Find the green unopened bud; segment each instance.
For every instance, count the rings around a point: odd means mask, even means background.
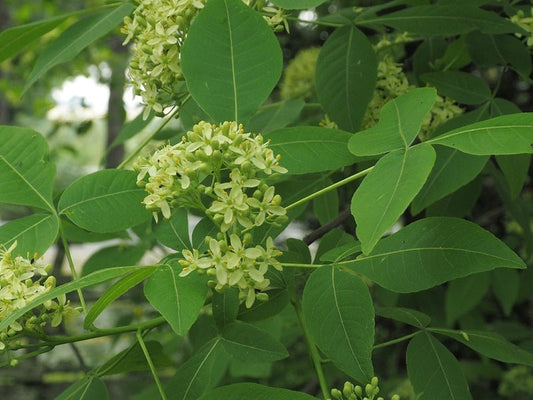
[[[343,387],[343,388],[342,392],[344,396],[348,398],[352,393],[354,390],[354,386],[351,382],[347,381],[346,381]]]
[[[17,359],[13,359],[11,360],[10,361],[10,366],[13,367],[17,366],[19,362]]]
[[[374,388],[371,384],[367,384],[365,387],[365,391],[366,395],[370,396],[374,394],[373,391],[374,393]]]
[[[279,206],[281,203],[282,199],[280,195],[278,194],[276,194],[273,198],[271,202],[271,204],[275,206]]]
[[[251,233],[245,233],[242,239],[242,242],[244,246],[249,246],[253,241],[253,237]]]
[[[56,279],[54,276],[50,276],[45,280],[44,284],[45,288],[50,289],[51,289],[55,288],[56,284]]]
[[[377,387],[379,382],[378,377],[373,377],[371,380],[371,385],[375,387]]]
[[[263,293],[257,293],[256,296],[256,300],[263,302],[268,301],[269,297],[267,293],[261,292]]]
[[[354,387],[354,393],[359,396],[362,396],[363,392],[362,387],[358,385]]]
[[[335,388],[331,390],[331,394],[332,398],[338,400],[342,400],[343,398],[342,393],[337,389]]]
[[[392,400],[400,400],[400,396],[396,394],[392,396],[391,399]]]

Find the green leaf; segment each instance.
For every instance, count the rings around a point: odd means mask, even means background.
[[[139,266],[129,266],[125,267],[117,267],[104,270],[98,271],[74,281],[61,285],[46,293],[40,296],[25,306],[19,309],[0,321],[0,332],[6,328],[14,321],[30,310],[49,300],[53,299],[61,295],[69,293],[79,289],[105,282],[124,275],[135,270],[144,269],[153,269],[153,266],[147,266],[143,267]]]
[[[141,371],[150,370],[143,351],[137,342],[130,347],[122,351],[111,358],[98,368],[96,372],[97,376],[106,376],[127,373],[135,371]],[[165,353],[161,344],[156,341],[146,341],[145,344],[150,355],[152,361],[156,367],[172,367],[172,362]]]
[[[452,325],[458,318],[466,314],[477,306],[481,301],[489,289],[490,279],[488,273],[480,273],[453,280],[449,285],[446,291],[445,302],[445,306],[447,321],[448,325]]]
[[[356,234],[361,243],[363,253],[368,254],[374,247],[384,233],[391,228],[406,209],[425,183],[435,160],[435,152],[431,146],[422,144],[405,150],[396,150],[382,157],[376,164],[373,169],[364,179],[352,198],[351,209],[357,223]]]
[[[355,134],[349,141],[348,147],[351,152],[358,156],[368,156],[382,154],[398,149],[406,149],[414,141],[427,114],[432,108],[435,102],[436,96],[436,91],[432,88],[416,88],[388,102],[381,111],[379,122],[371,128]]]
[[[88,375],[76,382],[54,399],[57,400],[105,400],[109,399],[108,391],[104,382],[94,375]]]
[[[164,387],[166,392],[173,395],[168,399],[177,400],[196,400],[204,393],[218,383],[223,376],[228,366],[229,358],[222,343],[223,339],[219,337],[212,339],[203,346],[197,353],[178,368],[174,377],[172,377]]]
[[[154,228],[154,232],[157,239],[166,246],[178,251],[186,249],[191,249],[191,245],[189,237],[188,224],[188,214],[186,208],[181,208],[177,209],[173,209],[171,218],[159,222]]]
[[[450,43],[447,47],[445,52],[442,57],[435,59],[434,65],[437,70],[457,70],[469,65],[472,61],[469,54],[467,50],[467,44],[464,36],[462,36]]]
[[[276,37],[261,15],[238,0],[210,0],[196,18],[189,30],[181,52],[182,67],[189,91],[198,104],[216,121],[232,120],[245,123],[269,95],[280,78],[282,66],[282,53]]]
[[[272,0],[272,3],[280,7],[287,9],[303,9],[312,8],[317,6],[325,2],[325,0]]]
[[[415,393],[423,398],[434,400],[472,400],[466,379],[457,360],[449,350],[430,334],[426,333],[415,336],[408,345],[406,357],[409,378],[413,386]]]
[[[283,128],[297,120],[305,104],[304,100],[298,99],[293,99],[267,105],[260,108],[258,112],[253,116],[245,129],[248,131],[257,132],[264,134],[276,130]]]
[[[290,174],[302,174],[335,170],[353,163],[356,161],[356,157],[349,152],[347,148],[347,144],[351,134],[344,131],[319,127],[303,126],[280,129],[265,135],[265,139],[271,139],[270,147],[274,153],[281,155],[280,165],[288,169]]]
[[[531,145],[533,142],[533,113],[521,113],[501,116],[461,127],[445,133],[426,141],[426,143],[439,144],[454,148],[466,153],[477,155],[488,155],[509,154],[532,153],[533,149]]]
[[[199,400],[218,400],[222,399],[227,400],[241,400],[250,398],[256,400],[316,400],[316,397],[314,397],[302,392],[279,388],[275,388],[261,385],[254,383],[239,383],[220,387],[202,396]]]
[[[524,262],[506,245],[489,232],[475,224],[462,219],[445,217],[433,217],[416,221],[392,235],[380,241],[371,254],[360,256],[348,265],[357,272],[361,273],[388,290],[404,293],[415,292],[427,289],[447,281],[496,268],[524,268]]]
[[[305,286],[303,297],[303,311],[306,323],[311,335],[322,352],[335,363],[337,367],[350,376],[361,382],[369,382],[373,375],[371,356],[374,339],[374,311],[372,301],[367,287],[358,276],[329,266],[324,266],[312,273]]]
[[[198,317],[201,308],[204,304],[207,294],[207,282],[206,275],[202,276],[196,273],[192,273],[184,277],[180,277],[181,267],[175,262],[158,266],[157,270],[149,279],[144,288],[144,292],[146,297],[150,303],[169,323],[174,331],[180,336],[184,336]]]
[[[426,217],[440,216],[455,217],[461,218],[469,215],[481,192],[482,184],[482,179],[478,176],[476,179],[455,191],[451,194],[436,202],[429,206],[426,210]]]
[[[460,71],[440,71],[423,74],[421,77],[422,80],[437,89],[440,95],[449,97],[460,103],[470,105],[480,104],[491,99],[491,90],[485,81],[480,78],[468,73]]]
[[[274,289],[268,291],[269,298],[267,301],[261,302],[256,301],[251,308],[246,308],[244,304],[239,309],[238,319],[244,321],[257,321],[269,318],[279,314],[289,303],[289,295],[287,289]]]
[[[17,241],[17,246],[12,255],[20,255],[24,257],[30,256],[30,258],[36,253],[41,256],[55,241],[58,233],[59,225],[59,221],[56,215],[39,213],[41,214],[35,214],[14,220],[6,223],[0,227],[0,243],[7,248],[15,241]]]
[[[491,282],[492,290],[499,303],[503,310],[505,315],[509,316],[515,303],[518,298],[520,287],[520,277],[517,271],[511,270],[501,270],[497,269],[492,272],[492,278]]]
[[[470,330],[455,331],[444,329],[432,328],[432,332],[448,336],[463,344],[477,352],[492,359],[507,363],[519,364],[533,366],[533,354],[509,342],[502,336],[494,332]]]
[[[529,166],[531,161],[531,154],[518,154],[516,155],[500,155],[495,157],[509,187],[511,199],[517,198],[521,191],[528,177]]]
[[[357,21],[358,25],[365,25],[383,24],[394,28],[400,31],[423,35],[457,35],[469,32],[477,29],[485,33],[512,33],[516,32],[525,33],[517,25],[493,12],[486,11],[473,6],[462,4],[448,4],[444,5],[424,5],[406,8],[402,10],[376,17]]]
[[[423,329],[429,325],[431,321],[431,319],[428,315],[418,311],[407,308],[397,307],[376,307],[375,310],[376,315],[381,317],[390,319],[408,324],[418,328]]]
[[[87,314],[84,321],[84,328],[89,329],[95,320],[105,309],[110,304],[130,289],[135,286],[154,273],[157,267],[151,269],[145,268],[133,272],[123,277],[104,292],[93,305]]]
[[[352,26],[344,26],[336,30],[328,39],[321,49],[316,66],[316,90],[319,101],[331,119],[337,123],[340,128],[353,132],[357,131],[360,127],[367,105],[372,97],[375,88],[377,72],[377,59],[374,50],[367,37],[356,28]]]
[[[319,260],[323,259],[328,262],[324,257],[328,252],[331,257],[336,257],[331,260],[328,261],[334,261],[339,257],[344,257],[355,254],[360,252],[360,244],[355,240],[353,236],[340,229],[333,229],[326,233],[320,240],[315,256],[315,260]],[[334,251],[340,249],[338,252]]]
[[[42,135],[30,129],[10,126],[0,126],[0,202],[10,204],[25,205],[47,210],[55,214],[55,209],[52,203],[52,194],[55,171],[55,165],[47,161],[49,151],[47,142]]]
[[[212,310],[213,316],[218,327],[221,328],[235,321],[239,310],[239,291],[237,287],[232,287],[222,292],[214,291],[212,299]]]
[[[212,237],[216,237],[216,235],[219,231],[219,228],[213,223],[209,217],[204,217],[198,222],[193,230],[192,237],[192,247],[199,250],[200,253],[207,250],[208,246],[205,240],[207,236]]]
[[[436,157],[435,164],[425,184],[413,201],[411,209],[414,216],[428,206],[439,200],[475,179],[484,167],[488,159],[488,156],[474,156],[463,153],[455,149],[439,146],[435,149]]]
[[[287,357],[288,353],[282,343],[281,343],[267,332],[253,325],[243,322],[237,321],[225,326],[221,333],[223,345],[227,353],[241,362],[246,363],[270,362],[282,359]]]
[[[134,265],[138,263],[146,251],[144,247],[140,245],[133,246],[131,245],[120,244],[118,245],[102,248],[92,254],[82,267],[82,275],[84,276],[101,269],[118,266],[123,266]]]
[[[128,15],[134,10],[135,6],[129,3],[125,3],[113,9],[104,11],[89,17],[87,17],[77,22],[65,30],[61,35],[45,48],[37,60],[33,69],[24,87],[23,94],[39,79],[53,67],[57,65],[71,60],[90,44],[108,33],[123,21],[124,17]]]
[[[96,172],[79,178],[66,188],[60,198],[58,206],[60,214],[66,215],[71,221],[80,227],[93,232],[104,233],[119,231],[139,224],[149,219],[152,215],[141,203],[145,196],[144,190],[136,185],[136,172],[127,170],[115,170],[111,169]]]
[[[470,33],[466,37],[466,41],[470,55],[476,64],[485,67],[491,67],[495,65],[509,65],[524,77],[528,77],[531,72],[532,64],[529,48],[519,39],[510,35],[490,35],[475,31]]]
[[[319,221],[321,225],[324,225],[332,220],[338,216],[339,212],[339,198],[337,190],[331,190],[313,200],[313,212]],[[329,179],[326,182],[328,186],[334,183]]]

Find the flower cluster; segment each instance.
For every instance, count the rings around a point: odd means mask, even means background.
[[[145,118],[152,108],[158,116],[166,114],[168,108],[178,104],[185,93],[184,79],[181,67],[180,54],[182,46],[192,21],[204,6],[208,0],[136,0],[139,4],[133,13],[133,17],[125,17],[122,31],[126,36],[124,44],[133,41],[133,54],[128,71],[129,79],[134,89],[134,94],[141,96],[146,107],[144,112]],[[276,30],[288,28],[287,20],[281,9],[268,7],[264,10],[273,14],[263,18]],[[251,0],[242,0],[248,4]]]
[[[244,132],[243,127],[235,122],[225,122],[217,126],[203,121],[196,125],[177,144],[164,146],[148,156],[139,158],[134,167],[138,172],[137,183],[145,188],[148,194],[143,202],[149,210],[153,210],[155,218],[160,210],[165,218],[171,218],[172,208],[177,207],[194,208],[203,212],[220,229],[217,238],[206,237],[209,250],[202,254],[196,249],[182,251],[183,259],[179,262],[183,267],[181,275],[186,275],[195,270],[213,277],[212,286],[220,292],[231,286],[239,287],[242,299],[249,308],[256,299],[256,290],[263,291],[270,283],[264,276],[270,264],[280,270],[280,264],[276,259],[281,253],[274,247],[272,239],[268,238],[265,247],[252,245],[252,231],[265,224],[278,225],[286,220],[286,211],[281,205],[281,198],[267,182],[268,177],[287,172],[279,163],[279,156],[275,156],[262,136]],[[259,299],[266,297],[258,295]]]
[[[372,98],[369,104],[363,120],[362,128],[367,129],[373,126],[378,122],[381,110],[387,102],[405,93],[415,86],[409,84],[407,77],[403,71],[400,64],[396,63],[390,56],[386,55],[378,64],[376,88]],[[455,101],[451,99],[437,95],[435,105],[425,119],[422,124],[419,135],[422,140],[429,138],[438,125],[462,113],[463,109],[456,105]]]
[[[0,321],[30,303],[38,297],[52,290],[56,284],[55,278],[48,275],[51,269],[51,265],[44,265],[12,254],[17,245],[16,241],[6,250],[0,250]],[[11,338],[24,330],[35,332],[40,332],[49,320],[52,327],[58,326],[65,314],[77,314],[78,310],[71,307],[64,295],[54,300],[48,300],[38,307],[26,313],[15,321],[7,328],[0,332],[0,350],[4,349]]]
[[[320,49],[319,47],[313,47],[299,51],[297,54],[289,63],[285,69],[283,78],[280,84],[280,95],[282,99],[294,99],[299,98],[308,99],[313,96],[314,90],[316,66]]]
[[[162,115],[167,107],[176,104],[180,91],[180,86],[184,81],[183,75],[180,65],[180,51],[193,18],[204,5],[207,0],[138,0],[139,4],[131,17],[125,17],[122,32],[127,35],[124,44],[133,39],[133,56],[130,62],[128,73],[136,95],[140,95],[147,106],[145,110],[146,115],[152,108],[157,114]]]
[[[364,389],[358,385],[354,386],[351,382],[347,381],[344,385],[342,391],[337,389],[332,389],[331,392],[332,398],[336,400],[384,400],[384,397],[376,397],[380,390],[378,384],[378,377],[373,377],[370,383],[366,385]],[[396,394],[391,397],[391,400],[400,400],[400,397]]]
[[[529,33],[526,35],[517,33],[518,38],[524,38],[526,43],[528,47],[533,47],[533,6],[530,9],[530,15],[527,17],[523,10],[519,10],[515,15],[510,18],[512,22],[516,24]]]

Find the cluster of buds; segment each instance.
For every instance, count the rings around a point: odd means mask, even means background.
[[[48,264],[42,264],[37,261],[27,259],[20,256],[12,256],[17,244],[16,240],[7,250],[0,250],[0,321],[30,303],[37,298],[55,288],[56,282],[54,277],[48,275],[51,270],[52,266]],[[0,350],[4,350],[8,342],[14,337],[24,331],[40,333],[45,325],[50,321],[52,327],[58,326],[66,314],[78,314],[78,310],[71,307],[64,295],[52,300],[48,300],[38,307],[26,313],[11,324],[4,330],[0,332]]]
[[[209,250],[202,254],[197,250],[183,250],[182,269],[181,276],[186,275],[195,270],[213,277],[212,285],[218,292],[233,286],[240,288],[241,298],[249,308],[256,299],[256,290],[265,290],[270,283],[264,276],[270,265],[280,270],[280,264],[276,259],[281,253],[274,247],[272,238],[267,238],[266,247],[253,244],[252,230],[265,224],[279,225],[286,221],[286,211],[281,205],[281,198],[267,182],[267,178],[287,172],[279,163],[279,156],[275,156],[260,134],[245,133],[242,126],[234,122],[225,122],[217,126],[201,121],[176,144],[164,146],[153,153],[139,159],[134,166],[138,173],[137,184],[145,188],[148,194],[143,201],[147,208],[154,211],[155,219],[160,211],[165,219],[171,218],[172,208],[181,207],[200,210],[220,229],[216,238],[206,237]],[[267,298],[265,293],[261,293],[257,299]]]
[[[283,79],[280,84],[280,95],[282,99],[295,99],[299,98],[306,99],[312,98],[314,94],[315,84],[316,65],[320,51],[320,47],[312,47],[299,51],[296,55],[288,64],[284,71]]]
[[[344,386],[342,390],[334,389],[331,390],[331,395],[333,399],[338,400],[384,400],[384,397],[376,397],[379,393],[380,390],[378,384],[379,382],[377,377],[373,377],[370,383],[366,385],[364,389],[358,385],[353,385],[350,381],[345,382]],[[400,397],[396,394],[391,397],[391,400],[400,400]]]
[[[122,33],[126,35],[124,45],[132,41],[133,56],[130,62],[128,73],[130,82],[133,86],[135,95],[141,96],[146,107],[144,113],[145,119],[152,109],[159,116],[165,115],[170,108],[180,103],[180,99],[185,95],[184,78],[181,67],[180,53],[192,21],[209,0],[136,0],[139,4],[133,13],[133,17],[125,17]],[[274,30],[288,29],[287,21],[281,9],[267,7],[263,10],[272,14],[264,17]],[[249,5],[262,11],[263,7],[254,3]],[[247,5],[251,0],[243,0]]]
[[[528,47],[533,47],[533,8],[531,6],[529,16],[526,16],[523,10],[519,10],[516,14],[509,19],[529,33],[526,35],[520,33],[516,33],[518,37],[524,39]]]

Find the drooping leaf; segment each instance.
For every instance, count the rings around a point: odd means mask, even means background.
[[[188,214],[185,208],[173,209],[171,219],[160,221],[154,228],[154,232],[157,239],[166,246],[178,251],[186,249],[191,249],[191,245],[189,237],[188,222]]]
[[[379,122],[371,128],[357,133],[350,138],[348,146],[350,151],[357,156],[365,156],[382,154],[399,149],[406,149],[414,141],[427,114],[432,108],[435,102],[436,96],[436,91],[432,88],[416,88],[388,102],[381,111]]]
[[[130,347],[122,351],[111,358],[98,368],[96,372],[97,376],[107,376],[117,374],[130,373],[128,372],[150,370],[143,351],[138,342]],[[165,353],[162,345],[157,341],[146,341],[145,344],[151,359],[156,368],[161,367],[172,367],[172,362]]]
[[[293,391],[286,389],[270,387],[254,383],[239,383],[220,387],[203,395],[199,400],[217,400],[221,399],[228,400],[240,400],[248,398],[252,398],[256,400],[312,400],[316,398],[300,391]]]
[[[173,377],[168,381],[164,388],[169,400],[196,400],[209,389],[216,386],[225,373],[228,365],[229,359],[220,337],[216,337],[207,342],[196,354],[180,366]]]
[[[19,309],[0,321],[0,331],[6,328],[14,321],[27,312],[45,302],[61,295],[69,293],[79,289],[105,282],[124,275],[133,271],[146,268],[149,269],[153,269],[153,266],[147,266],[143,267],[139,266],[128,266],[126,267],[118,267],[97,271],[87,276],[81,278],[75,281],[70,282],[57,287],[47,293],[40,296],[25,306]]]
[[[502,336],[494,332],[469,330],[453,331],[446,329],[432,328],[432,332],[438,333],[452,338],[460,342],[475,351],[490,358],[503,362],[533,366],[533,354],[509,342]]]
[[[141,245],[134,245],[120,244],[115,246],[105,247],[100,249],[91,255],[84,264],[82,270],[82,275],[85,276],[95,271],[111,267],[134,265],[139,262],[146,251],[146,248]]]
[[[432,400],[472,400],[466,379],[462,371],[459,363],[452,353],[440,342],[428,333],[424,333],[415,336],[409,343],[406,356],[407,360],[408,375],[416,394]]]
[[[109,399],[108,391],[104,382],[96,376],[92,375],[88,375],[70,386],[54,400],[105,400]]]
[[[498,269],[492,272],[492,277],[491,282],[492,290],[499,303],[502,308],[505,315],[509,316],[515,303],[518,298],[520,287],[520,277],[517,271]]]
[[[466,314],[479,304],[488,290],[490,282],[489,273],[480,273],[453,280],[449,285],[446,291],[445,306],[447,321],[448,325],[452,325],[460,317]]]
[[[315,342],[325,355],[333,361],[337,367],[350,376],[361,382],[367,382],[373,377],[373,370],[371,356],[374,339],[374,311],[372,301],[367,287],[357,276],[330,266],[324,266],[313,272],[306,284],[303,296],[303,310],[306,323]]]
[[[431,146],[423,144],[404,150],[396,150],[382,157],[377,163],[374,168],[364,179],[352,198],[351,209],[357,224],[356,230],[357,236],[361,243],[363,253],[369,254],[384,233],[391,228],[406,209],[425,183],[435,160],[435,152]]]
[[[362,255],[348,265],[356,271],[363,274],[388,290],[404,293],[421,291],[454,279],[497,268],[524,268],[524,262],[506,245],[490,233],[477,225],[462,219],[445,217],[434,217],[423,219],[415,222],[379,242],[370,255]]]
[[[60,198],[58,206],[59,213],[65,215],[74,223],[80,227],[93,232],[103,233],[119,231],[139,224],[149,219],[152,215],[141,203],[145,196],[144,190],[136,185],[136,172],[127,170],[103,170],[79,178],[67,187]]]
[[[476,155],[489,155],[510,154],[533,153],[533,148],[531,145],[533,142],[533,113],[522,113],[518,114],[505,115],[458,128],[440,135],[427,141],[426,143],[439,144],[455,148],[463,152]]]
[[[221,333],[222,342],[227,353],[241,362],[246,363],[269,362],[279,360],[287,357],[288,353],[283,344],[276,339],[266,331],[248,323],[237,321],[224,327]]]
[[[316,66],[316,92],[320,102],[330,118],[338,124],[341,129],[353,132],[359,130],[367,105],[372,97],[376,83],[377,69],[377,59],[372,46],[366,36],[353,26],[344,26],[336,30],[328,39],[321,49]]]
[[[237,287],[232,287],[222,292],[213,291],[212,308],[213,316],[218,327],[221,328],[235,321],[239,310],[239,291]]]
[[[20,218],[6,223],[0,227],[0,243],[7,248],[15,241],[17,241],[17,246],[12,255],[19,255],[32,258],[34,254],[43,255],[46,250],[54,243],[58,233],[59,225],[59,221],[56,215],[40,213]]]
[[[150,278],[143,289],[146,297],[152,306],[157,309],[162,316],[168,321],[174,331],[181,336],[185,335],[191,326],[196,320],[205,301],[207,294],[207,277],[196,273],[192,273],[184,277],[180,277],[181,268],[177,262],[169,262],[168,264],[160,265],[157,270]]]
[[[441,35],[445,36],[456,35],[469,32],[477,29],[485,33],[507,33],[522,32],[522,28],[493,12],[486,11],[471,5],[457,4],[435,5],[425,5],[410,7],[384,15],[356,21],[358,25],[364,25],[383,24],[394,28],[400,31],[423,35]]]
[[[199,14],[190,28],[181,52],[182,67],[188,87],[192,96],[203,109],[216,121],[232,120],[245,123],[268,96],[278,81],[281,74],[282,64],[282,53],[278,42],[271,29],[264,20],[261,15],[239,1],[227,0],[210,0]]]
[[[298,126],[275,131],[265,135],[265,139],[271,139],[270,147],[274,153],[281,154],[280,165],[288,169],[289,174],[302,174],[334,170],[351,164],[356,161],[356,157],[348,151],[347,144],[351,134],[344,131],[320,127],[304,126]]]
[[[287,100],[277,103],[270,104],[262,107],[251,119],[245,130],[247,131],[258,132],[263,134],[286,127],[289,124],[297,120],[305,104],[304,100],[298,99],[294,99],[290,100]]]
[[[422,329],[429,325],[431,321],[431,319],[428,315],[416,310],[400,307],[376,307],[375,310],[376,315],[382,317],[405,323],[412,326]]]
[[[460,71],[441,71],[423,74],[421,77],[422,80],[437,89],[440,95],[449,97],[460,103],[470,105],[480,104],[491,99],[491,92],[489,87],[485,81],[480,78],[468,73]]]
[[[97,317],[115,300],[127,291],[147,278],[155,272],[156,268],[155,267],[151,269],[145,268],[133,272],[123,277],[106,290],[91,307],[84,320],[84,328],[89,329]]]
[[[488,160],[488,156],[475,156],[463,153],[458,150],[441,146],[435,148],[436,157],[435,164],[425,184],[413,201],[411,209],[413,214],[415,215],[425,208],[473,180],[482,170]]]
[[[110,10],[106,10],[89,17],[84,18],[70,26],[56,39],[49,45],[44,50],[37,60],[23,90],[23,94],[39,79],[54,66],[71,60],[90,44],[108,33],[123,21],[124,17],[130,14],[136,6],[130,3],[124,3],[119,6]]]
[[[47,210],[55,213],[55,209],[52,203],[52,194],[55,171],[55,165],[47,161],[48,155],[48,144],[42,135],[30,129],[10,126],[0,126],[0,202],[8,204],[25,205]]]
[[[271,2],[280,7],[287,9],[304,9],[316,7],[321,4],[325,2],[325,0],[274,0]]]

